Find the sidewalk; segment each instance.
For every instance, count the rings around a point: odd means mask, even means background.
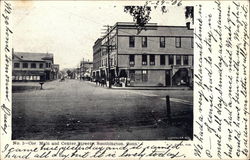
[[[139,86],[123,87],[119,87],[112,85],[111,89],[120,90],[193,90],[189,87],[182,86],[180,87],[170,87],[158,86],[160,87],[156,86]],[[92,84],[96,84],[94,82],[86,81]],[[105,89],[106,88],[108,88],[108,84],[107,87],[105,85]]]
[[[112,86],[112,89],[129,90],[192,90],[188,87],[156,87],[152,86],[151,88],[151,86],[147,86],[133,87],[120,87]]]

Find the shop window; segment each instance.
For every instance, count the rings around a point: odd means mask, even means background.
[[[20,68],[20,63],[14,63],[14,68]]]
[[[150,55],[150,65],[155,65],[155,55]]]
[[[131,81],[135,81],[135,71],[134,70],[130,70],[129,72],[130,76],[130,79]]]
[[[176,57],[176,63],[177,65],[181,65],[181,57],[182,56],[178,55]]]
[[[142,43],[142,47],[144,47],[142,48],[147,47],[147,37],[143,36],[145,37],[141,37]]]
[[[36,63],[31,63],[31,68],[36,68]]]
[[[160,48],[165,48],[165,37],[160,37]]]
[[[135,37],[134,36],[130,36],[129,39],[129,47],[134,47],[135,45]]]
[[[141,80],[142,78],[142,74],[141,70],[135,70],[135,81],[138,82],[143,81]]]
[[[142,55],[142,65],[147,65],[147,55]]]
[[[28,63],[23,63],[23,68],[28,68]]]
[[[169,55],[169,65],[173,65],[174,63],[173,64],[174,60],[174,56],[173,55]]]
[[[188,56],[186,55],[184,56],[183,57],[183,61],[184,65],[188,65]]]
[[[43,63],[40,63],[39,66],[39,68],[43,68]]]
[[[135,55],[129,55],[129,63],[130,65],[134,65],[135,63]]]
[[[176,36],[175,41],[176,48],[180,48],[181,46],[181,37],[177,37]]]
[[[148,80],[148,74],[147,70],[142,70],[142,82],[147,82]]]
[[[160,65],[165,65],[165,55],[160,55]]]

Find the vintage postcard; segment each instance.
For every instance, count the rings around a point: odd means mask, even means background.
[[[150,1],[108,1],[62,0],[50,1],[26,0],[18,1],[2,0],[1,5],[1,105],[1,159],[114,159],[236,159],[249,160],[249,1],[192,1],[172,0]]]

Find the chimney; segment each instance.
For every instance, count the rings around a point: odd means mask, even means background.
[[[190,27],[190,22],[187,22],[186,25],[186,26],[189,31]]]

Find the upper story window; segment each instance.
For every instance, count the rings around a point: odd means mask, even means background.
[[[169,65],[173,65],[174,63],[174,56],[173,55],[169,55]]]
[[[186,55],[184,56],[183,57],[183,63],[184,65],[188,65],[189,60],[188,62],[188,56]]]
[[[130,65],[134,65],[135,63],[135,55],[129,55],[129,63]]]
[[[192,49],[194,45],[193,38],[191,38],[191,47]]]
[[[39,68],[43,68],[43,63],[40,63],[39,66]]]
[[[46,63],[46,68],[49,68],[49,63]]]
[[[150,65],[155,65],[155,55],[150,55]]]
[[[143,36],[145,37],[141,37],[142,43],[142,47],[147,47],[147,37]]]
[[[31,68],[36,68],[36,63],[31,63]]]
[[[175,41],[176,48],[180,48],[181,46],[181,37],[177,37],[176,36]]]
[[[181,65],[181,57],[182,56],[178,55],[176,57],[176,63],[177,65]]]
[[[14,63],[14,68],[20,68],[20,63]]]
[[[165,55],[160,55],[160,65],[165,65]]]
[[[134,47],[135,45],[135,37],[134,36],[130,36],[129,39],[129,47]]]
[[[28,68],[28,63],[23,63],[23,68]]]
[[[51,63],[49,63],[48,65],[49,69],[51,67]]]
[[[142,65],[147,65],[147,55],[142,55]]]
[[[160,48],[165,48],[165,37],[160,37]]]

